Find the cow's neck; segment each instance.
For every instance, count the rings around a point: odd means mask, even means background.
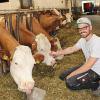
[[[4,29],[5,28],[0,27],[0,43],[3,49],[8,50],[12,55],[12,53],[19,44],[11,35],[9,32]]]

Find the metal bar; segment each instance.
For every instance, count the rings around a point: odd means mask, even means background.
[[[8,15],[7,14],[3,17],[5,17],[5,26],[7,31],[9,28],[8,22],[9,23],[8,19]]]
[[[19,20],[20,22],[19,14],[17,14],[16,17],[16,26],[15,33],[17,41],[20,42],[19,29]]]
[[[32,24],[33,14],[30,14],[30,31],[33,32],[33,25]]]
[[[30,29],[28,17],[27,13],[25,16],[26,18],[26,27],[29,31]]]
[[[13,29],[12,24],[12,15],[9,15],[9,28],[10,32],[14,37],[13,30],[12,27]]]
[[[11,14],[24,13],[29,13],[41,11],[48,10],[53,10],[55,8],[50,8],[46,9],[24,9],[12,10],[0,10],[0,15]],[[60,9],[60,10],[64,10],[62,9]],[[67,9],[67,8],[66,7],[66,9]],[[59,9],[58,9],[58,10],[59,10]]]

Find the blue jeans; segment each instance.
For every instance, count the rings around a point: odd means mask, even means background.
[[[92,70],[91,69],[86,72],[79,74],[76,75],[71,77],[68,79],[65,78],[71,73],[83,65],[81,64],[79,65],[68,69],[62,73],[61,74],[59,77],[61,80],[64,80],[67,87],[72,90],[78,90],[87,89],[96,90],[98,88],[99,84],[98,80],[99,81],[100,80],[100,76],[97,74]]]

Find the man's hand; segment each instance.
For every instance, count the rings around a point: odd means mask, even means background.
[[[50,55],[54,57],[59,56],[59,53],[54,51],[52,51],[51,50]]]
[[[65,78],[68,79],[73,76],[75,76],[71,74],[73,73],[70,74]]]

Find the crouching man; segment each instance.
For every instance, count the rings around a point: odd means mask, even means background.
[[[69,69],[68,69],[65,71],[60,75],[60,79],[65,81],[67,87],[73,90],[90,89],[92,90],[95,95],[100,95],[100,82],[99,84],[100,76],[100,37],[99,37],[92,33],[92,26],[91,22],[88,18],[84,17],[77,19],[77,22],[79,33],[81,36],[81,38],[79,40],[74,46],[66,48],[66,49],[55,52],[53,50],[51,53],[52,56],[64,55],[73,53],[77,51],[82,50],[86,59],[86,62],[83,64],[79,64],[81,65],[73,67]]]

